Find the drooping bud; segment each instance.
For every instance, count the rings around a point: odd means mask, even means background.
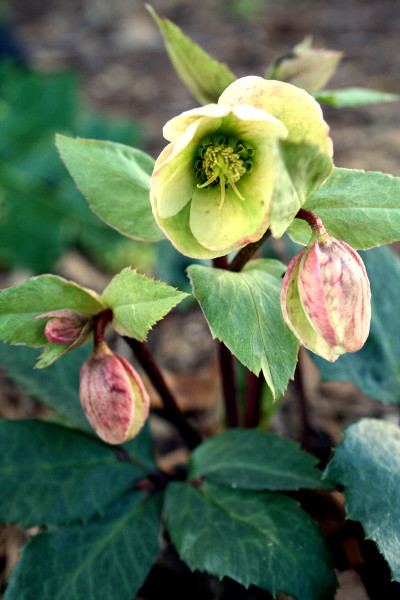
[[[81,367],[80,378],[80,398],[83,409],[90,424],[100,438],[110,444],[121,444],[134,437],[142,427],[148,415],[150,400],[140,377],[127,360],[110,350],[104,341],[96,347],[94,352]]]
[[[82,337],[84,338],[78,343],[82,343],[86,338],[87,333],[90,328],[90,316],[71,309],[61,309],[44,313],[35,318],[40,319],[48,318],[44,331],[44,333],[48,341],[56,344],[77,345],[76,342]]]
[[[355,352],[362,347],[368,336],[371,316],[369,280],[362,260],[355,250],[346,243],[328,236],[323,228],[318,232],[314,231],[314,235],[310,244],[294,257],[290,263],[283,280],[281,296],[281,304],[284,320],[303,346],[333,363],[344,352]]]

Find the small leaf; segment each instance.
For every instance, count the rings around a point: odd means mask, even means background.
[[[322,220],[326,230],[330,235],[346,242],[356,249],[366,249],[383,244],[391,243],[400,239],[400,178],[378,172],[366,172],[359,170],[351,170],[340,168],[335,168],[325,184],[312,194],[304,204],[304,208],[317,214]],[[288,232],[295,241],[302,244],[307,244],[311,235],[311,229],[307,223],[296,218]]]
[[[203,477],[208,481],[222,484],[235,488],[251,490],[297,490],[303,488],[320,489],[326,486],[321,480],[322,472],[316,468],[317,460],[313,457],[300,449],[296,443],[275,434],[254,430],[244,430],[236,429],[226,431],[209,439],[196,448],[191,457],[188,478],[193,479]]]
[[[314,93],[313,95],[318,102],[341,108],[342,107],[353,107],[385,102],[392,102],[400,100],[400,96],[396,94],[388,93],[360,87],[350,87],[346,88],[333,90],[322,90]]]
[[[216,103],[221,94],[236,78],[226,65],[215,60],[187,36],[174,24],[166,18],[160,18],[151,6],[145,5],[161,32],[170,59],[179,77],[197,100],[203,104]]]
[[[192,570],[198,569],[221,577],[228,576],[247,587],[252,584],[270,592],[274,597],[280,591],[293,596],[298,600],[321,600],[333,597],[336,584],[335,577],[329,556],[317,526],[294,500],[276,493],[258,493],[231,489],[211,484],[203,484],[199,489],[180,483],[171,483],[167,489],[165,507],[168,531],[179,554]]]
[[[135,492],[117,502],[101,517],[83,525],[79,524],[64,528],[53,528],[34,537],[22,551],[22,555],[12,572],[5,595],[4,600],[63,600],[77,600],[99,598],[110,600],[132,600],[143,584],[159,552],[159,537],[161,524],[160,511],[160,499],[157,494],[148,500],[143,492]]]
[[[278,171],[272,201],[270,219],[270,225],[273,235],[277,238],[281,237],[293,220],[298,211],[305,203],[308,197],[327,179],[333,168],[332,160],[328,153],[321,152],[318,146],[306,143],[298,144],[287,142],[280,142],[278,147],[277,164]]]
[[[104,444],[88,436],[53,424],[36,421],[0,421],[0,521],[14,523],[21,520],[23,527],[40,526],[47,524],[66,524],[81,520],[85,521],[100,513],[118,497],[129,490],[136,481],[145,477],[149,471],[144,467],[119,460],[117,453]]]
[[[150,177],[154,164],[153,159],[142,151],[120,144],[110,142],[70,138],[62,135],[57,135],[56,142],[62,159],[78,187],[87,200],[92,210],[108,224],[127,236],[138,240],[151,241],[160,240],[163,236],[155,222],[151,208],[149,192],[150,188]]]
[[[388,563],[394,579],[400,582],[400,513],[399,508],[400,486],[400,431],[397,425],[374,419],[363,419],[345,429],[345,439],[338,447],[333,458],[326,469],[326,474],[331,480],[341,484],[345,487],[346,509],[349,519],[360,521],[367,537],[375,541]]]
[[[248,264],[243,272],[237,273],[195,265],[188,268],[194,295],[199,302],[207,320],[213,337],[220,339],[237,358],[257,376],[262,369],[265,378],[276,399],[284,392],[289,379],[293,377],[297,357],[298,343],[283,320],[280,304],[281,279],[271,274],[264,267],[270,261],[266,260],[257,260]]]
[[[96,314],[105,308],[96,292],[82,287],[75,283],[53,275],[42,275],[31,279],[17,286],[11,287],[0,291],[0,339],[14,344],[21,343],[36,347],[47,344],[47,339],[44,334],[45,320],[33,318],[47,312],[62,309],[72,309],[89,314]]]
[[[114,277],[104,291],[101,297],[104,303],[113,310],[113,325],[120,334],[129,336],[139,340],[144,340],[152,326],[169,312],[175,306],[189,295],[178,291],[164,283],[138,273],[130,268],[126,268]]]

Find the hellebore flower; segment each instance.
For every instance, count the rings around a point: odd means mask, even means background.
[[[314,236],[309,245],[296,255],[290,263],[283,279],[281,298],[281,304],[284,320],[294,334],[304,346],[320,356],[332,362],[345,352],[355,352],[362,347],[368,336],[371,316],[369,280],[362,260],[355,250],[345,242],[333,238],[326,234],[322,236]]]
[[[125,359],[111,351],[103,341],[96,348],[94,352],[82,365],[80,375],[80,398],[83,409],[90,424],[99,437],[104,441],[110,444],[121,444],[136,436],[144,424],[149,412],[150,400],[139,375]]]
[[[185,112],[169,121],[163,128],[164,137],[171,142],[156,160],[151,182],[151,199],[154,216],[159,226],[180,252],[194,258],[210,258],[224,255],[262,237],[269,225],[269,217],[278,167],[277,155],[279,139],[299,144],[306,142],[318,146],[321,152],[332,154],[332,146],[320,107],[314,99],[304,91],[290,84],[251,76],[234,81],[223,93],[216,104],[211,104]]]

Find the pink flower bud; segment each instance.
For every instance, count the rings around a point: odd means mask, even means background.
[[[283,280],[281,296],[281,305],[284,319],[291,330],[303,345],[315,353],[332,362],[345,352],[355,352],[362,347],[368,336],[371,316],[369,280],[363,263],[359,255],[344,241],[337,240],[325,234],[297,254],[290,263]]]
[[[53,311],[39,316],[38,318],[43,318],[50,317],[45,327],[44,332],[47,339],[52,343],[69,345],[74,344],[78,345],[76,342],[82,343],[86,338],[89,329],[88,325],[89,317],[77,311],[68,309]],[[83,336],[82,340],[79,339]]]
[[[83,409],[90,424],[100,438],[110,444],[121,444],[134,437],[142,427],[148,415],[150,400],[139,375],[124,358],[112,352],[104,342],[97,347],[95,351],[85,362],[82,366],[80,374],[80,398]]]

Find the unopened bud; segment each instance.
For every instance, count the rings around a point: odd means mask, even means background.
[[[80,398],[83,409],[90,424],[100,438],[110,444],[121,444],[134,437],[142,427],[148,415],[150,400],[140,377],[127,360],[111,351],[104,342],[97,347],[95,351],[85,362],[82,366],[80,374]]]
[[[44,331],[47,340],[53,343],[70,345],[75,344],[80,337],[84,334],[84,338],[81,343],[83,342],[86,337],[88,327],[89,317],[77,311],[69,309],[63,309],[45,313],[35,318],[41,319],[48,318]]]
[[[281,296],[281,305],[284,319],[288,326],[303,345],[315,353],[332,362],[345,352],[355,352],[362,347],[368,336],[371,316],[369,280],[362,260],[355,250],[345,242],[332,238],[325,233],[325,237],[319,237],[295,256],[289,265],[283,280]]]

